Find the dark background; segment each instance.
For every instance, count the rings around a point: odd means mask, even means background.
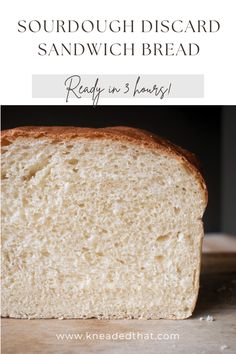
[[[209,203],[204,218],[206,232],[221,232],[236,233],[235,218],[233,212],[235,205],[235,190],[236,178],[234,184],[236,145],[230,146],[236,137],[236,120],[235,107],[207,106],[86,106],[2,106],[2,130],[26,125],[70,125],[86,127],[99,127],[124,125],[146,129],[158,134],[195,153],[201,162],[202,171],[207,183],[209,194]],[[232,180],[234,191],[229,188],[230,181],[228,179]],[[232,207],[228,207],[228,198],[233,203]],[[225,188],[225,180],[227,184],[227,188]],[[225,189],[229,192],[223,193]],[[231,140],[229,145],[229,135]],[[229,213],[233,215],[229,218]],[[228,208],[229,212],[224,211]]]

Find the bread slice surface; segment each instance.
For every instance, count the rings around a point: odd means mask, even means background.
[[[2,316],[22,318],[148,318],[186,318],[192,314],[198,294],[201,245],[203,234],[202,218],[207,202],[206,186],[193,155],[163,139],[145,131],[127,127],[104,128],[100,129],[69,127],[23,127],[2,132],[2,232],[3,250],[2,271],[3,275],[2,290]]]

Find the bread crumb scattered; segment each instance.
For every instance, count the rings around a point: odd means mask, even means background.
[[[222,345],[220,349],[222,350],[220,351],[224,351],[225,349],[229,349],[229,346],[224,344],[225,345]]]
[[[210,315],[208,315],[206,319],[207,321],[211,321],[209,322],[215,321],[214,317]]]
[[[63,320],[65,318],[63,316],[58,318],[59,320]]]
[[[215,321],[214,317],[210,315],[206,315],[208,316],[206,318],[202,317],[199,318],[200,321],[204,321],[204,320],[212,322],[213,321]]]

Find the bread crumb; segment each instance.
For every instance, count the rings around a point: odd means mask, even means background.
[[[200,321],[206,320],[207,321],[211,321],[209,322],[215,321],[214,317],[210,315],[206,315],[208,316],[206,318],[202,317],[199,318]]]
[[[65,318],[63,316],[58,318],[59,320],[63,320]]]
[[[224,345],[221,346],[220,350],[223,351],[226,349],[229,349],[229,346],[224,344]]]
[[[214,317],[210,315],[208,315],[206,319],[207,321],[211,321],[209,322],[215,321]]]

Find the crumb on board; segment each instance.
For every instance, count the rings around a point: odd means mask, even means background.
[[[208,314],[206,318],[202,317],[199,318],[200,321],[204,321],[205,320],[211,322],[215,321],[215,318],[213,316],[209,315]]]
[[[223,344],[220,348],[221,351],[225,351],[224,350],[229,348],[229,346],[224,344],[224,346]]]
[[[65,318],[62,316],[57,319],[62,320]]]
[[[215,320],[213,316],[209,315],[208,315],[206,319],[206,321],[210,321],[211,322]]]

